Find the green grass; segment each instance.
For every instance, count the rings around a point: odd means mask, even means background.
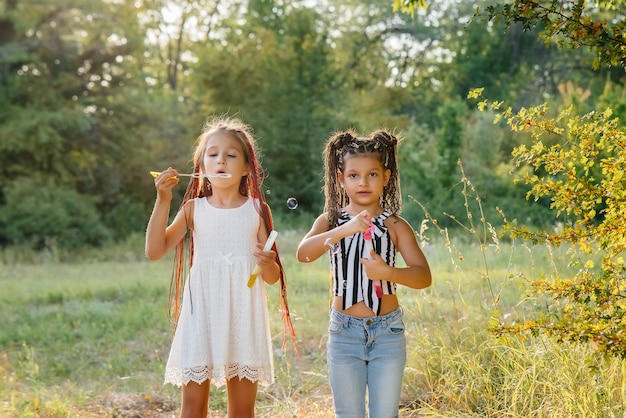
[[[161,384],[172,331],[166,317],[166,301],[172,258],[152,263],[143,259],[141,237],[119,249],[105,252],[84,252],[79,261],[69,264],[59,253],[39,257],[25,265],[16,252],[4,253],[0,260],[0,417],[176,417],[180,399],[179,389]],[[406,316],[409,359],[405,374],[402,416],[439,417],[622,417],[626,412],[625,362],[595,357],[590,347],[559,345],[547,339],[495,338],[485,331],[494,310],[512,321],[529,313],[539,303],[520,304],[528,280],[550,272],[553,263],[544,249],[501,244],[485,249],[465,243],[434,242],[423,247],[433,270],[434,285],[424,290],[399,289]],[[277,287],[268,287],[275,351],[276,384],[258,391],[257,417],[328,417],[333,416],[325,362],[326,331],[329,305],[329,278],[326,258],[307,265],[297,263],[293,254],[302,233],[283,231],[278,243],[287,273],[289,302],[296,328],[301,359],[299,364],[288,340],[286,353],[281,352],[282,326],[277,307]],[[224,416],[226,400],[225,390],[211,389],[211,416]],[[555,252],[554,261],[566,267],[565,256]]]

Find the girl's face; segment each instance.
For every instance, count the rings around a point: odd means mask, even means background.
[[[375,204],[379,205],[382,193],[390,178],[390,169],[384,169],[383,165],[379,160],[377,154],[366,153],[368,154],[348,154],[343,157],[343,171],[338,173],[338,180],[343,186],[350,200],[350,204],[355,204],[362,207],[370,206]]]
[[[226,185],[231,183],[239,185],[241,178],[249,173],[249,166],[246,160],[245,154],[240,141],[227,133],[219,131],[211,134],[207,141],[201,169],[205,174],[230,174],[231,178],[215,178],[210,180],[213,185],[221,184]]]

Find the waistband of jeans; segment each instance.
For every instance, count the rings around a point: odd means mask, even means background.
[[[333,308],[331,308],[331,316],[345,325],[350,324],[354,325],[371,326],[380,324],[385,325],[396,320],[399,317],[403,316],[403,311],[401,305],[397,309],[387,314],[380,316],[365,317],[365,318],[356,317],[340,312]]]

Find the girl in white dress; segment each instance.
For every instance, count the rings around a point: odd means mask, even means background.
[[[170,167],[155,178],[157,198],[146,232],[146,255],[151,260],[160,259],[176,246],[172,283],[170,287],[170,315],[176,327],[165,374],[165,381],[182,387],[181,417],[207,417],[210,383],[218,387],[226,384],[228,395],[228,417],[253,416],[258,384],[269,385],[274,379],[270,330],[264,283],[273,284],[280,281],[281,309],[286,330],[295,342],[295,335],[288,310],[283,269],[275,245],[268,251],[263,251],[263,245],[273,227],[271,214],[262,192],[263,172],[257,161],[251,129],[238,119],[216,119],[205,125],[194,152],[194,173],[200,173],[199,178],[192,177],[180,209],[171,224],[167,225],[173,189],[179,182],[178,172]],[[261,268],[258,279],[248,288],[248,280],[256,264]],[[188,230],[192,236],[185,240]]]

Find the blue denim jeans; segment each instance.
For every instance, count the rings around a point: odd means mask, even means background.
[[[365,318],[358,318],[347,315],[332,309],[330,314],[329,335],[327,351],[330,382],[334,400],[335,414],[336,418],[366,418],[365,400],[367,391],[369,418],[389,418],[398,417],[399,406],[404,367],[406,363],[406,343],[402,308],[398,309],[384,316]]]

